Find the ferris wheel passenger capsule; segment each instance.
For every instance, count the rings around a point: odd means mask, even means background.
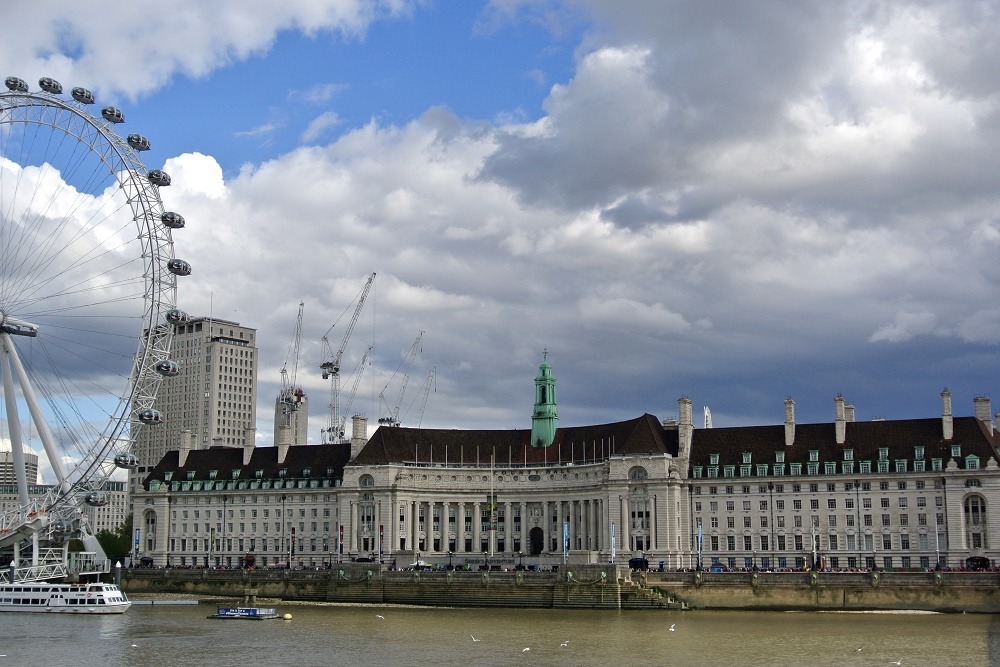
[[[169,175],[161,170],[155,169],[148,172],[147,177],[151,183],[160,187],[165,187],[170,185],[171,179]]]
[[[142,135],[135,133],[127,135],[127,143],[134,149],[140,151],[150,150],[150,143],[148,139]]]
[[[104,119],[112,123],[121,123],[125,120],[123,112],[115,107],[109,106],[103,108],[101,114]]]
[[[123,453],[118,455],[114,458],[114,462],[117,467],[127,469],[132,469],[138,466],[138,459],[133,453]]]
[[[163,416],[161,412],[152,408],[146,408],[139,411],[136,416],[143,423],[149,425],[155,425],[163,422]]]
[[[170,211],[162,213],[161,218],[161,222],[167,227],[174,229],[179,229],[185,227],[185,221],[184,217],[177,213]]]
[[[48,77],[44,77],[39,80],[39,86],[46,92],[56,95],[61,94],[63,91],[62,85],[57,81]]]
[[[28,92],[28,84],[23,80],[14,76],[8,76],[5,80],[5,84],[10,91],[24,93]]]
[[[93,104],[95,101],[93,94],[87,89],[80,87],[74,87],[71,91],[71,95],[74,100],[83,104]]]
[[[167,377],[172,377],[180,374],[180,368],[177,362],[169,359],[165,359],[156,363],[154,366],[155,371],[161,375]]]
[[[186,322],[190,320],[189,314],[184,311],[177,309],[171,309],[165,314],[165,318],[169,324],[178,324]]]
[[[101,507],[107,505],[109,500],[109,494],[104,491],[95,491],[88,493],[85,497],[86,504],[96,507]]]
[[[172,273],[179,276],[187,276],[191,274],[192,268],[188,262],[180,259],[172,259],[167,262],[167,269]]]

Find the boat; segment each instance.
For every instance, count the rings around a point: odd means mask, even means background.
[[[276,619],[280,617],[275,608],[253,607],[218,607],[217,613],[206,617],[212,619],[236,619],[261,620]]]
[[[127,597],[116,585],[104,583],[88,583],[80,584],[37,582],[26,582],[11,584],[0,584],[0,612],[68,613],[73,614],[122,614],[132,605]]]

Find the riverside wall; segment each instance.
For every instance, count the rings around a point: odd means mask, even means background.
[[[441,606],[612,609],[881,610],[915,610],[949,612],[1000,613],[1000,573],[942,572],[775,573],[728,572],[724,573],[631,572],[615,565],[574,565],[560,572],[394,571],[376,564],[350,563],[323,570],[132,569],[122,572],[121,586],[129,594],[183,594],[241,599],[249,595],[293,601]]]

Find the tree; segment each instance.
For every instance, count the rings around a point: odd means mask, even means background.
[[[96,533],[95,537],[98,539],[110,561],[115,562],[122,561],[131,555],[132,549],[133,517],[130,513],[120,526],[113,531],[104,530]]]

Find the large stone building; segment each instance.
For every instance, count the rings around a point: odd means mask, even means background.
[[[10,451],[0,451],[0,485],[17,484],[16,471],[14,464],[14,454]],[[38,455],[30,452],[24,452],[25,477],[28,484],[36,484],[38,479]]]
[[[248,442],[252,447],[255,435],[257,387],[256,330],[226,320],[207,318],[195,318],[175,325],[171,356],[180,366],[180,375],[163,379],[157,398],[157,407],[164,415],[164,423],[143,428],[139,433],[135,448],[138,466],[130,476],[130,491],[134,494],[144,478],[169,450],[176,450],[183,431],[189,432],[193,448],[203,449],[213,445],[243,448]]]
[[[694,429],[690,399],[678,400],[678,419],[660,420],[649,414],[613,424],[558,428],[554,377],[544,360],[537,377],[531,429],[492,431],[382,427],[365,443],[366,420],[355,417],[353,450],[348,444],[259,448],[193,450],[188,442],[166,455],[150,473],[135,500],[136,524],[142,531],[141,554],[157,564],[235,566],[252,559],[257,566],[318,566],[331,560],[370,559],[405,565],[418,559],[441,563],[551,566],[566,562],[608,562],[640,556],[668,568],[707,567],[714,563],[730,567],[903,567],[960,566],[971,555],[995,559],[1000,523],[987,508],[1000,504],[1000,470],[988,398],[976,398],[974,417],[953,417],[949,392],[942,393],[942,416],[916,420],[853,422],[853,409],[837,397],[833,423],[795,424],[793,402],[785,401],[785,425]]]

